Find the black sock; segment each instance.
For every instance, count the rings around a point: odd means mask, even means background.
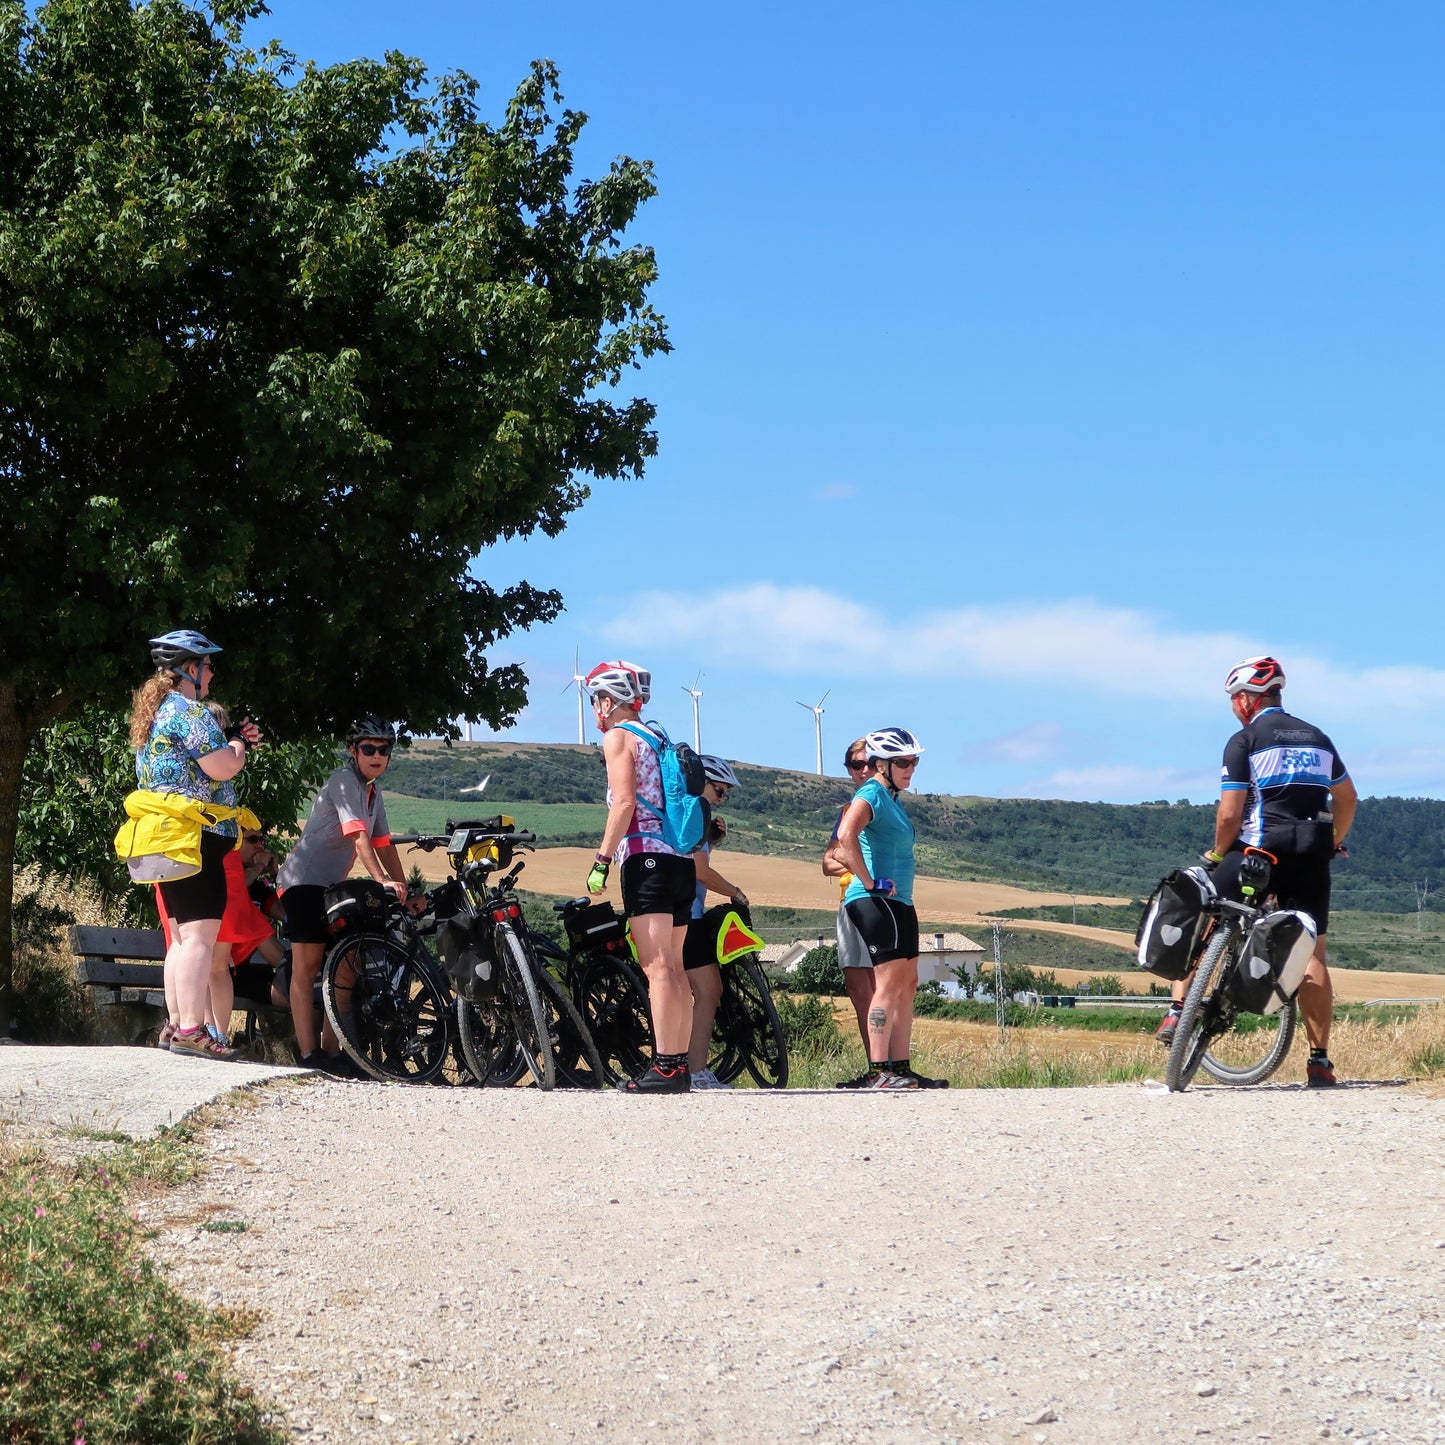
[[[668,1054],[656,1053],[654,1060],[654,1065],[659,1071],[667,1073],[675,1072],[679,1070],[687,1071],[687,1056],[685,1052],[677,1054]]]
[[[906,1056],[900,1060],[890,1060],[886,1067],[890,1072],[899,1073],[906,1073],[910,1071],[909,1067],[910,1059]]]
[[[874,1073],[888,1072],[891,1066],[889,1061],[875,1062],[870,1060],[868,1066],[869,1072]]]
[[[1328,1057],[1326,1049],[1311,1047],[1309,1056],[1311,1060],[1315,1060],[1324,1059]]]

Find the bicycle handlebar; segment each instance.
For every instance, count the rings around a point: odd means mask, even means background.
[[[453,833],[438,835],[416,834],[391,835],[392,844],[411,846],[428,852],[450,843]],[[534,848],[537,842],[537,834],[530,832],[497,832],[469,830],[477,841],[506,841],[517,847]]]

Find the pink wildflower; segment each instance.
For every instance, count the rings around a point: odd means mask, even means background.
[[[176,1371],[174,1376],[176,1383],[183,1383],[187,1380],[187,1375],[185,1371]]]
[[[37,1219],[46,1217],[48,1212],[43,1206],[35,1206],[34,1217]]]

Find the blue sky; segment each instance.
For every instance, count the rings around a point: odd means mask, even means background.
[[[619,152],[655,161],[660,191],[630,235],[656,248],[674,353],[637,372],[636,389],[659,405],[660,452],[641,482],[602,482],[562,537],[506,544],[478,559],[483,576],[560,588],[568,613],[498,650],[532,675],[532,701],[510,738],[576,740],[571,662],[624,655],[654,670],[656,715],[690,734],[688,686],[701,666],[704,747],[746,761],[811,769],[814,722],[796,703],[829,693],[823,731],[830,771],[851,735],[888,722],[913,727],[929,750],[917,784],[927,791],[1116,800],[1215,796],[1220,749],[1233,726],[1220,683],[1240,656],[1271,650],[1288,670],[1287,705],[1330,731],[1364,794],[1445,794],[1445,673],[1439,631],[1445,220],[1439,162],[1445,10],[1437,5],[1056,3],[617,5],[420,0],[409,6],[281,0],[258,28],[322,62],[397,49],[476,75],[496,116],[534,56],[557,62],[568,104],[591,115],[578,176],[596,175]]]

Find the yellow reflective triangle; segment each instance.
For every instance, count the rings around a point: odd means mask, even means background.
[[[758,952],[765,946],[761,937],[745,924],[737,912],[730,910],[723,918],[717,937],[717,957],[720,965],[731,963],[748,954]]]

